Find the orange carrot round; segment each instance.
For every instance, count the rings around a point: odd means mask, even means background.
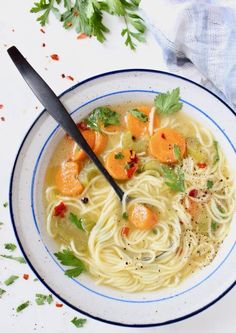
[[[182,159],[184,155],[186,150],[186,145],[185,138],[177,131],[171,128],[163,128],[159,130],[151,137],[149,144],[150,153],[160,161],[160,162],[165,163],[174,163],[178,161],[178,157]],[[179,157],[175,152],[175,148],[176,146],[179,152]]]
[[[94,153],[97,155],[101,154],[105,149],[108,142],[108,136],[106,134],[98,132],[96,132],[95,144],[94,149]]]
[[[145,230],[152,229],[154,226],[158,221],[157,215],[149,208],[146,206],[142,204],[136,204],[131,210],[128,214],[129,221],[137,228],[143,230]]]
[[[72,152],[70,157],[72,161],[82,161],[86,159],[87,155],[75,142],[72,148]],[[81,133],[91,148],[93,149],[95,145],[95,133],[93,130],[87,129],[85,130],[81,130],[80,129]]]
[[[149,115],[151,111],[150,107],[145,106],[141,106],[137,108],[137,110],[143,113],[147,116],[148,116],[148,120],[145,122],[143,122],[134,116],[129,112],[127,115],[127,127],[128,129],[135,138],[138,138],[143,135],[148,134],[149,120]],[[160,120],[158,116],[155,111],[153,123],[153,127],[154,129],[160,126]]]
[[[105,166],[108,171],[113,178],[120,180],[124,180],[128,179],[127,167],[131,157],[131,151],[128,149],[117,148],[108,154],[108,155],[105,162]]]
[[[78,163],[72,161],[68,161],[63,163],[60,167],[59,171],[57,172],[55,180],[56,186],[60,192],[64,195],[69,196],[76,196],[80,194],[83,190],[83,187],[80,182],[78,178],[79,173],[80,169]]]

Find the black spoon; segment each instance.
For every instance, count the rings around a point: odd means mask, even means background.
[[[52,90],[36,71],[32,67],[23,56],[15,46],[8,48],[7,52],[24,79],[33,92],[47,111],[56,121],[75,141],[86,153],[89,157],[91,159],[113,188],[120,200],[122,200],[124,193],[114,180],[94,153],[80,132],[75,123],[59,99]]]

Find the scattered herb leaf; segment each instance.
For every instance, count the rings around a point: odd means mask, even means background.
[[[128,111],[130,113],[136,118],[143,122],[147,122],[148,121],[148,117],[145,113],[140,111],[137,109],[132,109]]]
[[[161,169],[165,178],[166,178],[165,184],[175,191],[184,192],[185,188],[184,183],[184,175],[180,167],[177,167],[174,169],[170,167],[164,166],[162,166]]]
[[[211,227],[211,228],[213,232],[216,231],[218,224],[217,222],[213,221],[212,220]]]
[[[105,125],[103,126],[106,127],[110,125],[119,125],[120,123],[120,116],[117,112],[113,111],[107,107],[99,107],[95,109],[94,109],[87,119],[86,120],[87,125],[88,127],[97,131],[100,131],[101,129],[101,125]]]
[[[154,100],[154,103],[156,108],[156,112],[160,114],[167,115],[171,114],[180,110],[181,109],[183,104],[180,101],[179,103],[180,95],[180,89],[178,88],[171,90],[166,93],[161,93],[156,96]]]
[[[26,262],[24,258],[22,257],[14,257],[10,255],[4,255],[0,254],[1,257],[17,261],[20,263],[25,264]]]
[[[34,283],[35,282],[39,280],[36,278],[33,279]]]
[[[50,304],[53,302],[53,298],[51,294],[47,295],[41,294],[36,294],[35,302],[39,305],[44,305],[46,301],[49,305]]]
[[[70,211],[69,218],[70,222],[74,224],[78,229],[79,227],[79,229],[84,231],[83,222],[83,220],[82,219],[77,217],[77,215],[71,212]]]
[[[4,208],[8,207],[8,202],[4,202],[3,205]]]
[[[119,153],[116,153],[114,157],[116,158],[114,159],[123,159],[124,157],[123,153],[121,152],[117,152]]]
[[[19,313],[20,312],[29,306],[30,302],[29,304],[29,301],[27,301],[21,304],[16,308],[16,312]]]
[[[79,328],[83,327],[87,320],[88,319],[79,318],[75,317],[70,321],[78,328]]]
[[[0,298],[6,291],[4,289],[0,288]]]
[[[215,141],[213,143],[215,150],[215,156],[213,161],[213,165],[214,165],[220,160],[219,153],[219,148],[218,143],[219,142]]]
[[[15,244],[11,243],[5,243],[4,246],[4,248],[10,251],[14,251],[17,247]]]
[[[7,279],[4,281],[4,284],[8,286],[9,285],[13,284],[15,281],[16,280],[20,277],[19,276],[13,275],[11,276]]]
[[[173,147],[173,151],[175,159],[178,161],[181,159],[181,152],[179,146],[176,144],[174,144]]]
[[[155,234],[157,234],[157,230],[155,229],[152,230],[153,234],[157,235]]]
[[[80,275],[83,270],[84,272],[85,268],[85,267],[82,261],[74,255],[72,251],[68,250],[64,250],[61,252],[55,253],[55,255],[62,265],[74,267],[74,268],[66,270],[64,274],[70,277],[76,277]]]
[[[207,180],[207,189],[211,189],[213,186],[213,181],[209,180]]]
[[[127,212],[124,212],[122,215],[123,218],[127,220],[128,219],[128,215]]]

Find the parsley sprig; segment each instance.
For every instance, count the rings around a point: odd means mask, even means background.
[[[148,117],[145,113],[140,111],[137,109],[132,109],[128,111],[130,113],[136,118],[143,122],[147,122],[148,121]]]
[[[76,277],[80,275],[85,269],[85,267],[82,261],[74,255],[72,251],[66,249],[62,251],[57,253],[54,253],[57,258],[61,263],[62,265],[67,266],[74,267],[65,271],[65,275],[66,275],[72,278],[72,277]]]
[[[181,168],[179,167],[177,167],[174,169],[170,167],[166,166],[162,166],[162,169],[161,167],[165,180],[165,184],[171,188],[172,190],[180,192],[184,192],[185,188],[184,181],[184,174]]]
[[[110,125],[119,125],[120,123],[120,115],[116,112],[107,107],[99,107],[95,109],[94,109],[87,119],[86,120],[87,126],[92,129],[97,131],[101,131],[101,126],[102,124],[105,128],[106,127]]]
[[[104,42],[106,38],[105,35],[109,32],[109,28],[103,23],[103,14],[105,12],[113,16],[117,16],[123,19],[125,27],[122,29],[121,34],[125,39],[125,44],[132,49],[136,48],[135,41],[144,42],[145,38],[144,35],[146,28],[142,18],[137,13],[139,6],[141,0],[77,0],[73,1],[69,0],[39,0],[38,2],[34,2],[34,6],[30,9],[31,13],[41,14],[36,20],[43,26],[49,23],[49,17],[52,12],[58,20],[61,21],[65,29],[75,29],[77,33],[84,33],[89,36],[95,36],[99,42]]]
[[[180,100],[180,90],[181,89],[177,88],[170,91],[165,92],[167,93],[161,93],[156,96],[154,100],[154,103],[156,108],[156,112],[160,114],[167,115],[174,113],[178,111],[182,108],[182,103],[178,100]]]

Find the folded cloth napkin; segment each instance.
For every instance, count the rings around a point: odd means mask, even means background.
[[[193,1],[179,0],[167,0],[163,1],[159,0],[159,9],[155,16],[151,7],[143,6],[143,15],[149,29],[163,50],[163,55],[170,70],[192,78],[205,86],[227,101],[230,105],[236,109],[236,1],[198,0]]]

